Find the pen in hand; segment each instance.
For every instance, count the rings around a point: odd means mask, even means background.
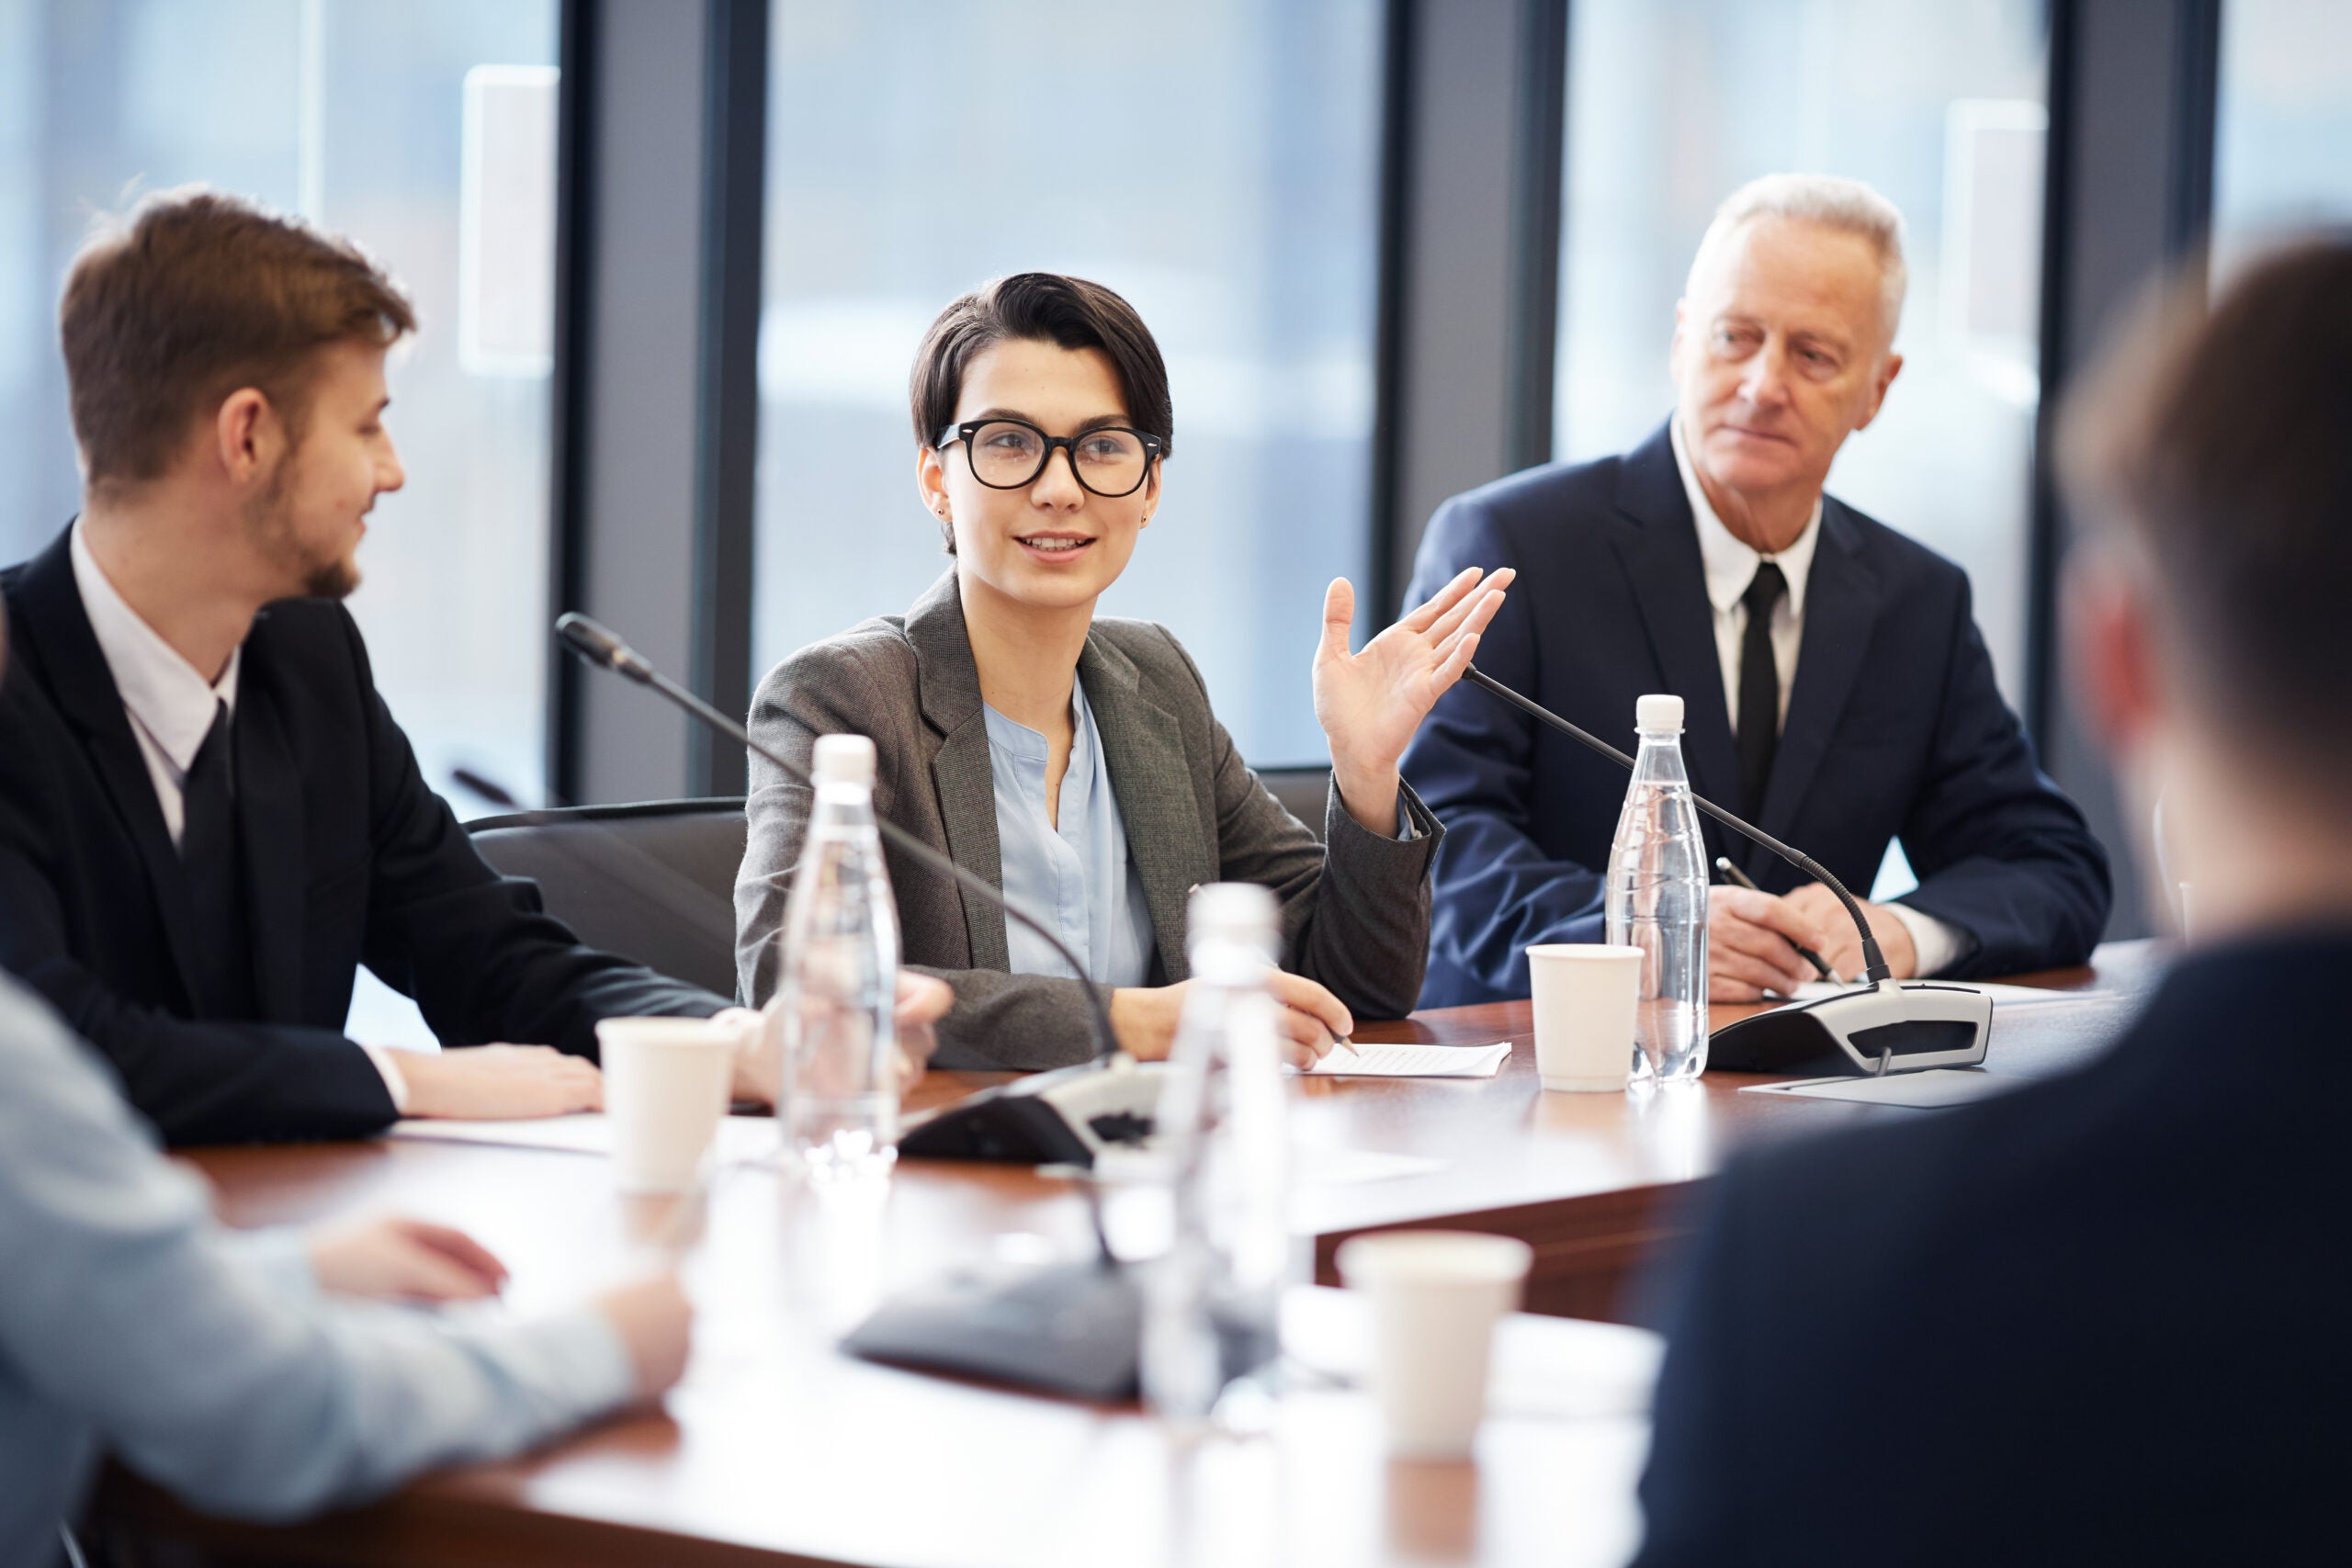
[[[1819,954],[1805,946],[1791,942],[1792,945],[1799,955],[1814,968],[1822,980],[1833,984],[1840,983],[1838,977]],[[1759,892],[1763,891],[1727,857],[1718,856],[1715,862],[1716,867],[1729,881],[1745,889]]]

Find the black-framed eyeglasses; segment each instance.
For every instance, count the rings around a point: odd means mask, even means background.
[[[1073,436],[1055,437],[1023,421],[1001,418],[968,422],[943,428],[935,445],[940,450],[963,441],[975,479],[992,489],[1023,489],[1037,480],[1056,449],[1065,450],[1073,475],[1084,489],[1105,499],[1124,498],[1142,486],[1164,445],[1160,438],[1129,427],[1107,426],[1089,430]]]

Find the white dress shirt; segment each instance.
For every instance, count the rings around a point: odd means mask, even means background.
[[[1770,559],[1781,569],[1788,589],[1774,606],[1770,632],[1778,682],[1779,724],[1785,723],[1802,640],[1806,592],[1823,516],[1823,503],[1818,495],[1803,531],[1786,549],[1767,557],[1736,536],[1714,512],[1695,473],[1677,419],[1669,423],[1670,444],[1696,525],[1729,717],[1735,735],[1739,726],[1739,671],[1748,616],[1743,599],[1760,564]],[[1923,976],[1938,974],[1968,950],[1969,938],[1951,924],[1899,902],[1887,906],[1906,927],[1917,951],[1917,973]]]
[[[155,790],[164,820],[175,849],[184,832],[186,776],[213,724],[219,704],[226,703],[233,717],[243,648],[233,650],[217,680],[208,680],[126,603],[89,550],[79,520],[73,526],[69,552],[85,615],[120,696]],[[381,1075],[397,1110],[405,1112],[408,1098],[406,1079],[386,1048],[363,1046]]]

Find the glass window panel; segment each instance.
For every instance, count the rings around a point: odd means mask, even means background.
[[[1878,421],[1842,449],[1829,483],[1834,493],[1965,566],[2003,687],[2015,704],[2022,683],[2030,442],[2038,399],[2037,335],[2046,39],[2043,6],[2031,0],[1888,4],[1882,0],[1577,0],[1571,12],[1555,455],[1579,460],[1626,449],[1652,431],[1673,408],[1667,356],[1674,310],[1697,243],[1717,202],[1746,180],[1774,171],[1815,171],[1865,179],[1904,212],[1910,285],[1897,344],[1906,362]]]
[[[2352,8],[2338,0],[2228,0],[2222,10],[2223,34],[2218,103],[2214,222],[2215,276],[2225,277],[2233,263],[2270,237],[2299,229],[2352,221]]]
[[[0,458],[0,559],[17,560],[43,545],[77,508],[79,488],[53,312],[64,270],[95,213],[117,210],[127,195],[198,181],[314,219],[366,246],[411,291],[424,330],[395,354],[390,423],[408,472],[406,490],[379,502],[360,558],[367,579],[351,605],[367,635],[378,680],[436,786],[461,762],[532,798],[542,790],[548,397],[543,345],[551,311],[552,117],[558,0],[404,0],[397,6],[341,0],[0,0],[0,425],[18,434]],[[543,103],[510,91],[469,121],[468,77],[477,67],[536,67]],[[459,220],[469,153],[503,219],[469,240]],[[492,351],[460,355],[461,315]],[[488,288],[465,288],[461,258]]]
[[[1166,499],[1132,564],[1101,610],[1167,623],[1201,663],[1219,715],[1255,763],[1322,759],[1307,678],[1326,581],[1345,573],[1363,588],[1373,375],[1381,6],[1375,0],[1208,0],[1179,6],[1107,0],[775,0],[772,33],[755,597],[755,673],[802,644],[906,605],[946,566],[934,521],[917,499],[906,383],[922,332],[947,300],[990,276],[1023,269],[1064,270],[1102,281],[1133,301],[1152,329],[1169,363],[1176,420]]]

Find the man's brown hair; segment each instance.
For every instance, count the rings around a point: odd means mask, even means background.
[[[205,190],[153,195],[83,250],[70,271],[59,313],[73,423],[91,487],[139,483],[162,475],[196,422],[244,386],[261,389],[297,444],[309,410],[309,374],[318,349],[349,340],[386,347],[416,326],[412,308],[390,280],[353,246],[231,197]]]
[[[951,302],[933,321],[919,349],[910,380],[910,408],[917,444],[929,448],[953,420],[966,370],[979,352],[1008,339],[1054,343],[1066,350],[1099,349],[1111,359],[1123,393],[1127,416],[1138,429],[1160,439],[1162,457],[1172,449],[1172,410],[1166,368],[1155,340],[1131,304],[1103,285],[1060,274],[1028,272],[998,278]],[[943,525],[949,553],[954,553],[953,528]]]
[[[2352,241],[2334,236],[2282,249],[2237,277],[2206,312],[2200,287],[2184,284],[2150,312],[2067,406],[2060,454],[2071,500],[2094,519],[2118,527],[2148,563],[2177,637],[2172,652],[2205,712],[2278,760],[2331,769],[2352,760]]]

